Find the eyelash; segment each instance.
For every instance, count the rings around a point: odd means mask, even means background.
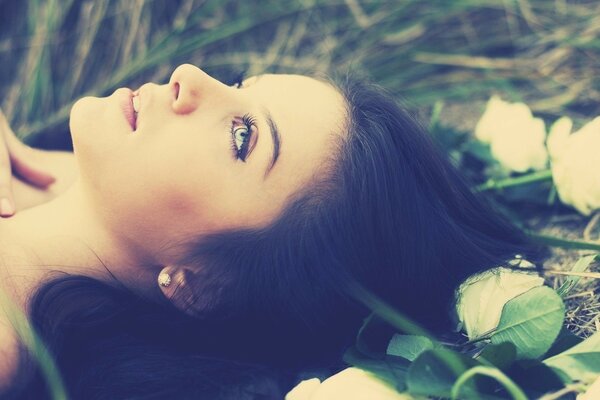
[[[233,122],[231,129],[231,146],[234,156],[234,158],[239,159],[244,162],[246,161],[248,145],[251,138],[253,134],[252,129],[255,123],[255,118],[248,114],[245,114],[242,118],[243,125],[246,129],[247,134],[243,138],[241,147],[238,149],[236,142],[236,131],[241,128],[234,123]]]
[[[239,150],[236,144],[236,137],[235,133],[240,127],[233,123],[230,131],[231,135],[231,147],[235,159],[238,159],[245,163],[247,155],[248,144],[252,136],[252,128],[256,121],[254,117],[249,114],[246,114],[241,118],[243,123],[246,128],[247,134],[242,141],[242,144]],[[231,84],[237,88],[241,88],[243,82],[245,78],[245,72],[240,72],[237,76],[233,84]]]
[[[234,79],[234,80],[230,86],[232,86],[232,84],[235,88],[239,88],[242,86],[242,82],[245,80],[246,76],[246,71],[244,70],[237,73],[235,78]]]

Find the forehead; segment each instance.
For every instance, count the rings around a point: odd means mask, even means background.
[[[333,97],[337,97],[339,101],[343,101],[342,96],[338,89],[329,82],[308,76],[304,75],[290,74],[270,74],[266,73],[249,77],[244,80],[244,85],[253,85],[259,83],[266,88],[277,91],[284,92],[290,89],[298,90],[300,94],[309,94],[307,93],[319,94],[325,97],[329,96],[330,101]]]
[[[345,131],[346,109],[344,97],[339,90],[330,84],[307,76],[280,74],[264,74],[248,78],[243,84],[251,98],[269,111],[281,135],[280,153],[276,163],[264,184],[266,191],[284,201],[286,196],[300,189],[325,167],[324,162],[330,157],[335,156],[336,147],[334,142],[344,139]],[[272,152],[273,146],[267,132],[261,132],[260,138],[268,141],[268,151]]]
[[[321,130],[328,127],[333,127],[342,123],[345,106],[343,96],[337,88],[330,84],[308,76],[289,74],[263,74],[248,78],[243,84],[256,89],[256,95],[262,103],[268,106],[272,114],[283,113],[282,117],[299,119],[303,117],[318,117],[318,121],[304,121]]]
[[[287,74],[264,74],[248,78],[243,82],[252,98],[268,109],[278,127],[281,137],[280,155],[275,166],[271,172],[268,181],[279,188],[286,187],[288,192],[299,188],[321,169],[319,168],[335,149],[333,141],[343,140],[346,115],[344,98],[340,91],[330,84],[307,76]],[[270,143],[268,149],[273,150]]]

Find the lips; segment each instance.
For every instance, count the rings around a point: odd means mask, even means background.
[[[135,131],[137,126],[137,114],[134,108],[133,101],[134,93],[130,89],[122,88],[117,90],[117,91],[122,93],[121,100],[121,105],[125,118],[128,122],[132,130]]]
[[[136,131],[138,126],[139,126],[138,121],[141,103],[140,105],[140,92],[139,90],[132,93],[131,103],[132,103],[134,122],[134,131]]]

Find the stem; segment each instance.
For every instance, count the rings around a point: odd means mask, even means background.
[[[600,273],[596,272],[578,272],[572,271],[550,270],[544,270],[545,273],[560,275],[574,276],[583,277],[589,278],[600,279]]]
[[[491,334],[489,334],[487,333],[463,343],[462,346],[472,345],[473,344],[483,341],[491,339]],[[491,329],[492,332],[495,331],[495,327],[492,331]]]
[[[540,234],[530,230],[524,229],[524,233],[533,239],[539,242],[550,246],[557,247],[567,248],[572,249],[580,249],[600,251],[600,242],[592,242],[581,240],[570,240],[548,235]]]
[[[532,173],[516,177],[497,180],[491,179],[484,183],[475,187],[474,190],[477,191],[483,191],[495,189],[501,189],[507,187],[516,186],[536,182],[550,180],[552,179],[552,173],[550,168],[545,170],[537,171]]]
[[[582,393],[586,391],[589,385],[582,383],[578,383],[576,384],[566,385],[565,387],[553,393],[547,394],[539,398],[538,400],[557,400],[563,398],[567,394],[573,392]]]
[[[494,379],[502,385],[507,390],[514,400],[526,400],[528,399],[525,393],[507,376],[499,370],[495,368],[484,366],[477,366],[468,370],[459,377],[452,387],[451,392],[451,399],[457,399],[461,388],[468,380],[477,375],[482,375],[490,377]]]
[[[413,321],[396,310],[366,288],[354,281],[347,289],[348,293],[355,299],[367,307],[374,313],[400,331],[415,335],[422,336],[429,338],[435,344],[439,342],[433,335]],[[440,352],[436,354],[442,362],[454,373],[458,376],[466,367],[460,358],[456,354],[450,352]]]

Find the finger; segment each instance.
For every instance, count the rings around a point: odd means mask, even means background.
[[[10,126],[6,117],[0,108],[0,131],[5,138],[6,138],[7,142],[13,144],[17,147],[20,145],[24,145],[16,136],[14,132]]]
[[[34,163],[30,161],[35,155],[35,150],[21,142],[16,136],[10,127],[6,118],[0,109],[0,130],[5,139],[8,152],[9,159],[13,166],[13,172],[19,175],[22,179],[35,186],[44,188],[56,181],[56,178],[47,172],[40,168],[36,167]]]
[[[24,180],[33,185],[40,188],[45,188],[56,181],[56,178],[48,173],[41,170],[11,155],[10,158],[12,164],[15,172]]]
[[[14,204],[14,200],[12,194],[12,188],[11,184],[12,174],[10,161],[6,147],[0,142],[0,217],[8,217],[13,215],[15,211]]]

